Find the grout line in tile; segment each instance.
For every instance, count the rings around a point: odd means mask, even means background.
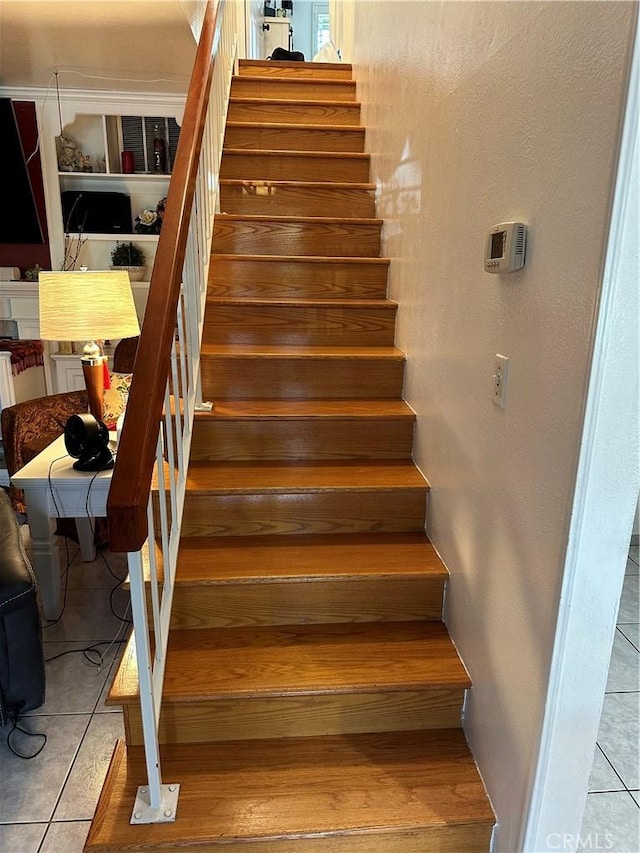
[[[53,820],[53,817],[58,806],[65,787],[69,779],[83,743],[86,737],[90,725],[93,718],[93,713],[90,712],[88,721],[82,736],[71,760],[69,767],[59,790],[58,795],[51,811],[48,823],[51,824]],[[47,834],[45,831],[45,836],[43,837],[43,841]],[[57,715],[49,715],[52,716],[59,716]]]
[[[619,625],[617,625],[616,630],[620,632],[623,637],[627,640],[636,651],[640,652],[640,648],[634,644],[634,642],[627,636]],[[632,623],[620,623],[623,624],[634,624]]]
[[[603,747],[597,742],[596,745],[615,774],[620,781],[624,788],[627,793],[630,793],[630,789],[629,789],[621,776],[618,772],[613,764],[609,758]]]

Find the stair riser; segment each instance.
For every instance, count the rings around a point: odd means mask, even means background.
[[[327,101],[356,102],[356,87],[354,81],[336,80],[319,80],[311,78],[290,79],[263,76],[258,80],[253,80],[244,74],[241,78],[234,78],[231,88],[231,98],[242,98],[287,99],[314,101]]]
[[[368,157],[344,157],[320,153],[309,156],[286,152],[270,154],[236,151],[228,149],[223,152],[220,174],[221,179],[238,179],[248,181],[330,181],[353,183],[365,183],[369,181],[370,163]]]
[[[373,191],[362,189],[334,188],[315,188],[311,186],[262,186],[247,182],[233,185],[222,184],[220,190],[221,210],[226,213],[238,215],[269,215],[312,216],[321,211],[323,216],[366,218],[375,218],[375,200]]]
[[[210,297],[232,297],[288,299],[356,298],[371,299],[384,298],[387,290],[388,264],[359,262],[347,262],[283,261],[277,260],[257,261],[250,258],[224,258],[212,255],[208,293]]]
[[[273,104],[257,101],[244,102],[231,100],[229,105],[228,120],[233,121],[276,123],[297,123],[306,124],[311,123],[329,125],[347,125],[356,126],[360,124],[360,104],[338,103],[331,104],[297,103],[293,102],[289,103]]]
[[[293,345],[378,346],[393,346],[395,330],[395,305],[383,308],[357,308],[268,305],[224,305],[208,303],[203,339],[205,344]]]
[[[262,841],[248,845],[243,842],[198,846],[198,853],[268,853],[461,853],[488,853],[493,827],[474,824],[468,827],[451,827],[445,826],[409,832],[385,829],[372,832],[366,830],[361,836],[351,832],[329,836],[300,837],[295,840]]]
[[[378,532],[419,532],[425,528],[426,492],[421,489],[398,489],[387,491],[331,491],[283,494],[225,495],[220,496],[191,493],[186,494],[182,536],[209,536],[287,534],[317,534]]]
[[[292,254],[317,256],[350,257],[377,257],[380,253],[381,224],[316,223],[304,222],[285,223],[273,221],[226,221],[216,217],[214,231],[213,252],[217,254],[248,254],[285,255]]]
[[[351,733],[459,727],[464,691],[455,689],[434,689],[422,691],[375,693],[357,693],[257,699],[219,699],[211,702],[165,703],[162,708],[159,735],[161,743],[190,743],[235,740],[316,736],[335,733]],[[129,746],[143,743],[139,704],[125,705],[125,730]]]
[[[240,60],[239,67],[239,76],[257,76],[295,78],[312,78],[352,80],[352,71],[350,65],[342,66],[338,64],[301,62],[288,63],[284,65],[276,61],[261,62],[263,61]]]
[[[241,127],[228,126],[226,131],[224,145],[229,148],[300,151],[318,151],[364,153],[364,131],[333,130],[329,129],[285,128]]]
[[[341,419],[287,419],[283,417],[276,419],[252,420],[245,419],[212,421],[195,420],[190,459],[215,461],[232,460],[267,460],[286,459],[297,460],[326,459],[395,459],[410,458],[413,438],[413,418],[386,420],[371,417],[351,420]]]
[[[220,357],[203,354],[201,362],[202,387],[205,398],[250,399],[340,399],[345,398],[368,399],[400,398],[403,374],[403,360],[388,358],[355,359],[291,358],[264,358]]]
[[[175,591],[171,628],[235,627],[245,625],[265,625],[354,622],[406,621],[422,619],[435,620],[441,618],[444,581],[396,580],[391,581],[375,580],[312,581],[271,584],[229,584],[185,587],[178,583]]]

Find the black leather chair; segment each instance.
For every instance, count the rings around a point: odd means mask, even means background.
[[[45,702],[45,669],[36,579],[24,550],[15,514],[7,493],[0,488],[0,726],[15,720],[23,713],[40,707]]]

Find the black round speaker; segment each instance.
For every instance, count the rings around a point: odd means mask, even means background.
[[[112,454],[108,447],[109,439],[109,433],[105,424],[97,420],[92,414],[84,413],[71,416],[67,421],[64,432],[65,446],[68,454],[77,460],[73,465],[74,469],[82,471],[93,471],[106,470],[112,468],[114,463]]]

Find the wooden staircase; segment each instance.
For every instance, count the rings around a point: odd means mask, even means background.
[[[182,783],[176,822],[130,827],[135,788],[146,781],[134,646],[131,640],[110,691],[110,701],[124,707],[126,742],[117,744],[86,847],[90,851],[187,849],[265,853],[404,853],[488,850],[494,817],[460,726],[461,704],[470,680],[440,619],[446,571],[423,532],[429,485],[411,461],[414,414],[401,398],[404,355],[393,346],[395,305],[386,299],[387,260],[380,258],[380,230],[350,67],[305,63],[243,62],[233,84],[221,174],[221,212],[216,221],[202,360],[203,394],[214,402],[214,412],[196,416],[160,723],[163,779]]]

